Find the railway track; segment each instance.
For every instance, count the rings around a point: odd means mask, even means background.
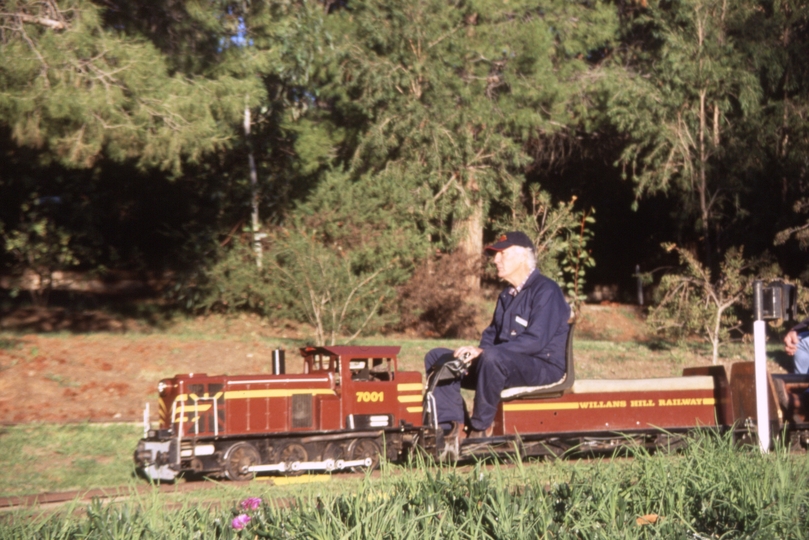
[[[377,478],[381,475],[379,469],[369,473],[361,472],[342,472],[336,475],[324,474],[314,474],[298,476],[257,476],[254,480],[242,481],[187,481],[169,484],[109,487],[59,492],[47,492],[38,494],[19,496],[0,497],[0,514],[24,508],[36,508],[40,510],[56,509],[71,503],[88,503],[96,499],[105,502],[121,502],[139,495],[156,492],[162,495],[182,494],[214,489],[220,487],[232,487],[241,488],[325,482],[364,478],[368,473],[373,478]],[[457,465],[457,471],[471,470],[473,465]],[[285,505],[286,499],[274,499],[275,504]],[[500,463],[498,467],[511,468],[511,463]]]
[[[157,492],[162,495],[189,493],[208,490],[223,486],[221,482],[209,481],[196,481],[171,484],[111,487],[60,492],[49,492],[33,495],[0,497],[0,513],[12,511],[24,508],[36,508],[40,510],[47,510],[56,509],[72,503],[88,503],[94,500],[100,500],[104,502],[119,502],[127,500],[138,495]],[[250,481],[228,481],[224,485],[228,487],[245,487],[261,485],[284,485],[301,483],[324,482],[331,481],[331,475],[307,475],[292,477],[259,477]],[[340,478],[358,478],[365,477],[363,473],[340,474]]]
[[[21,508],[29,508],[36,507],[44,510],[60,507],[72,502],[89,502],[95,499],[110,502],[125,500],[134,496],[156,491],[162,494],[171,494],[188,493],[212,488],[218,484],[210,482],[197,482],[193,483],[180,483],[172,485],[147,485],[132,487],[127,486],[99,488],[86,490],[79,490],[60,492],[48,492],[39,494],[20,496],[0,497],[0,512],[8,511]],[[231,482],[233,486],[248,485],[251,482]]]

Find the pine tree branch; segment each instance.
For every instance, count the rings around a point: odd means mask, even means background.
[[[452,35],[465,25],[457,25],[451,30],[442,35],[433,41],[434,42],[429,43],[427,48],[430,49],[448,37]]]
[[[18,19],[22,22],[35,24],[53,29],[54,30],[63,30],[67,28],[67,26],[64,22],[44,17],[38,17],[22,13],[4,13],[0,12],[0,17],[13,17]]]

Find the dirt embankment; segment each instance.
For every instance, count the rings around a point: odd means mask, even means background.
[[[0,423],[96,421],[101,422],[140,422],[145,402],[156,404],[156,384],[162,378],[179,373],[259,373],[268,371],[273,350],[280,345],[280,340],[305,339],[307,333],[285,325],[273,326],[270,322],[253,317],[224,318],[220,317],[200,318],[157,331],[140,322],[99,312],[84,312],[72,315],[62,310],[29,310],[18,310],[0,319]],[[632,306],[587,306],[579,318],[576,330],[577,336],[614,341],[634,341],[644,338],[643,321]],[[294,358],[287,361],[290,371],[295,371]]]

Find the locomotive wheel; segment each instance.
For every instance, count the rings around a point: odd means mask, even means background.
[[[255,473],[248,471],[248,467],[260,464],[261,460],[258,450],[251,444],[244,442],[239,442],[229,447],[224,456],[224,465],[226,476],[232,480],[251,480],[255,475]]]
[[[336,468],[336,463],[338,460],[345,459],[346,453],[345,448],[342,443],[330,442],[325,448],[322,455],[322,458],[324,461],[330,459],[334,460]]]
[[[356,460],[360,459],[371,458],[371,463],[370,467],[359,466],[350,468],[354,472],[362,472],[366,470],[374,470],[379,467],[381,450],[379,445],[375,440],[367,438],[354,439],[349,445],[347,452],[350,460]]]
[[[685,436],[677,434],[661,434],[656,436],[655,440],[653,442],[653,446],[656,450],[672,452],[676,452],[687,447],[688,442]]]
[[[285,463],[286,467],[285,475],[299,475],[303,473],[303,471],[292,471],[292,464],[295,462],[304,462],[308,460],[308,454],[304,446],[298,443],[289,443],[280,450],[277,461]]]

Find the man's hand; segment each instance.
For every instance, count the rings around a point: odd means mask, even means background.
[[[793,329],[786,334],[784,339],[785,349],[788,355],[794,355],[797,349],[797,346],[800,340],[797,333]]]
[[[480,355],[484,351],[480,348],[475,346],[462,346],[454,351],[453,355],[455,358],[459,358],[464,359],[464,361],[467,365],[471,363],[472,360]]]

